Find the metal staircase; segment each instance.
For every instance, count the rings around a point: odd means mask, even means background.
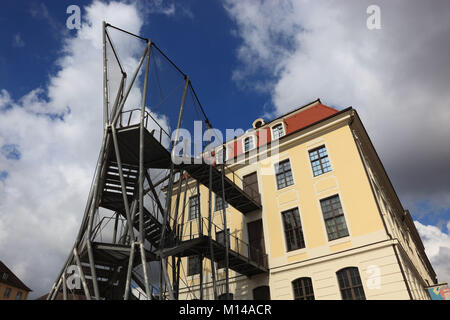
[[[150,40],[137,36],[140,40],[145,40],[145,50],[130,80],[122,68],[108,34],[108,28],[122,30],[104,23],[103,30],[104,48],[111,48],[121,72],[121,82],[117,92],[108,92],[107,58],[104,50],[104,134],[94,177],[80,228],[73,247],[47,298],[56,299],[62,291],[64,300],[68,298],[68,293],[67,274],[70,266],[77,265],[82,287],[73,290],[78,294],[83,295],[88,299],[134,299],[131,289],[132,281],[141,288],[149,299],[155,298],[154,283],[150,283],[149,274],[150,262],[157,262],[164,281],[159,284],[159,299],[179,297],[173,290],[178,290],[180,258],[200,253],[211,261],[213,282],[215,282],[214,263],[225,264],[228,278],[228,268],[247,276],[268,272],[267,257],[263,252],[255,258],[251,253],[250,247],[236,237],[231,243],[218,241],[212,233],[211,204],[208,219],[200,216],[199,222],[208,232],[198,233],[195,238],[192,233],[183,233],[183,216],[177,216],[181,193],[179,188],[176,198],[176,205],[172,205],[175,176],[186,176],[207,187],[212,192],[223,198],[232,206],[244,214],[261,209],[259,198],[244,191],[240,179],[235,173],[204,162],[174,163],[171,153],[178,137],[172,138],[147,110],[146,100],[151,56],[151,50],[159,50]],[[125,103],[145,60],[144,84],[140,109],[124,111]],[[184,76],[184,88],[176,129],[180,130],[187,93],[200,105],[188,77],[175,67]],[[156,187],[160,182],[153,184],[151,170],[167,172],[165,194],[158,193]],[[171,263],[173,275],[178,274],[178,279],[170,278],[167,266],[170,255],[173,263],[178,258],[177,264]],[[203,121],[210,125],[202,108]],[[161,57],[173,64],[160,50]],[[222,230],[227,232],[226,217]],[[153,206],[145,206],[148,198]],[[136,275],[139,267],[143,275]]]

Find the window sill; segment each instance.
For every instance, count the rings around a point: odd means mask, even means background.
[[[313,179],[322,177],[327,175],[333,172],[333,170],[329,170],[331,171],[328,171],[324,173],[314,176],[314,173],[312,179],[313,177]]]
[[[295,186],[295,184],[295,183],[288,186],[282,187],[284,188],[278,188],[277,186],[277,192],[285,191],[287,189],[292,188],[290,187],[294,188]]]
[[[346,236],[332,240],[328,240],[328,244],[333,245],[344,243],[350,241],[348,240],[352,240],[351,239],[349,234],[348,236]]]
[[[307,250],[306,245],[304,248],[296,249],[289,251],[286,252],[286,256],[289,257],[304,253],[306,253]]]

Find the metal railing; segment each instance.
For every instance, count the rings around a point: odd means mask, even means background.
[[[229,246],[229,250],[234,252],[246,259],[253,262],[262,267],[267,268],[268,266],[268,257],[265,252],[258,248],[249,244],[230,232],[228,232]],[[189,220],[182,225],[180,231],[178,239],[181,241],[186,241],[196,239],[203,236],[208,236],[209,219],[203,216],[201,219],[197,218]],[[224,228],[212,223],[211,224],[211,235],[213,239],[220,244],[225,246],[225,235]],[[221,232],[223,236],[219,240],[217,237]],[[201,220],[201,223],[199,227],[199,220]]]
[[[115,216],[106,217],[102,217],[102,218],[97,224],[93,230],[92,233],[92,238],[95,242],[95,240],[100,240],[101,242],[110,241],[114,244],[118,242],[119,241],[124,229],[124,227],[126,223],[126,219],[119,217],[117,213],[113,215]],[[113,229],[116,222],[117,221],[116,239],[103,239],[102,235],[102,231],[106,228],[108,227]]]
[[[170,135],[148,111],[145,111],[144,122],[145,128],[150,131],[160,144],[166,147],[170,151],[172,144]],[[225,161],[225,169],[227,178],[231,180],[236,185],[242,189],[252,200],[260,204],[260,193],[252,186],[245,185],[243,180]],[[119,116],[118,126],[121,128],[136,125],[140,123],[140,119],[141,109],[134,109],[123,111]],[[202,159],[202,163],[212,163],[219,170],[221,170],[221,164],[217,164],[215,160],[214,151],[204,151],[199,155]],[[193,162],[196,157],[195,155],[186,157],[187,160],[191,160]],[[204,160],[209,158],[213,161],[206,161]],[[150,128],[149,125],[149,120],[150,122]]]
[[[148,111],[145,111],[144,120],[144,127],[152,133],[154,137],[158,140],[159,143],[163,145],[163,142],[170,141],[170,135]],[[120,113],[118,123],[119,128],[127,127],[139,124],[141,119],[140,120],[141,109],[135,109],[127,110]],[[162,140],[166,137],[169,140]],[[150,121],[150,127],[148,126]]]
[[[234,184],[240,187],[243,191],[245,193],[254,201],[259,204],[261,204],[261,197],[259,192],[254,187],[249,185],[245,185],[244,181],[232,168],[225,164],[225,174],[230,173],[231,173],[232,180]],[[239,184],[235,183],[239,181]]]
[[[252,186],[248,185],[245,185],[244,181],[227,163],[217,162],[215,151],[214,150],[210,152],[204,152],[202,157],[209,160],[205,163],[212,163],[220,172],[222,169],[222,164],[224,164],[225,170],[225,177],[229,179],[245,193],[249,196],[249,198],[256,202],[256,203],[260,204],[261,198],[259,191]]]

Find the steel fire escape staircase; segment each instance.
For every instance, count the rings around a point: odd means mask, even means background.
[[[131,280],[139,285],[150,299],[154,297],[154,290],[148,279],[147,263],[154,261],[159,261],[166,276],[166,287],[170,286],[165,265],[169,256],[185,257],[195,254],[200,254],[214,262],[222,263],[228,257],[228,267],[232,270],[248,276],[268,271],[266,256],[252,257],[249,250],[234,250],[209,235],[200,234],[196,237],[181,238],[170,226],[170,210],[160,201],[152,184],[152,180],[147,171],[151,169],[162,169],[170,171],[168,182],[172,186],[175,171],[180,172],[184,171],[192,178],[209,188],[221,198],[224,193],[226,202],[244,214],[261,209],[261,204],[248,194],[223,172],[216,167],[202,162],[197,164],[193,161],[186,164],[175,164],[168,149],[163,146],[161,137],[155,137],[155,130],[148,131],[146,125],[150,117],[146,110],[144,97],[140,110],[139,123],[122,125],[123,109],[127,97],[144,61],[147,60],[145,78],[148,79],[149,69],[150,51],[154,44],[147,39],[141,38],[146,40],[147,45],[129,85],[125,88],[125,72],[114,103],[111,107],[105,102],[105,126],[103,140],[95,173],[80,229],[73,247],[60,273],[49,294],[48,299],[68,298],[69,291],[76,294],[83,295],[88,299],[131,299],[135,298],[131,292]],[[97,234],[105,227],[99,214],[101,207],[115,213],[109,221],[114,223],[114,229],[108,241],[98,240]],[[73,289],[68,287],[69,266],[77,265],[82,287]],[[144,194],[152,192],[157,208],[146,208],[144,201]],[[105,44],[109,38],[107,27],[114,28],[104,22],[103,35]],[[180,116],[182,111],[187,88],[192,89],[187,76]],[[134,273],[137,266],[142,268],[143,276]],[[123,230],[118,230],[119,221],[125,221]],[[144,191],[145,179],[150,187]],[[145,98],[147,87],[146,80],[143,94]],[[168,200],[172,192],[169,186]],[[107,92],[104,100],[108,101]]]

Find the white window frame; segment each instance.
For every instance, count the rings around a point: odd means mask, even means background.
[[[255,149],[256,147],[256,137],[255,135],[251,135],[246,137],[245,137],[241,140],[243,153],[245,153],[250,152],[250,151]],[[252,148],[248,149],[250,150],[245,150],[245,142],[247,139],[251,139],[252,141]]]
[[[271,135],[272,140],[276,140],[286,135],[286,130],[284,121],[280,121],[274,124],[270,127]],[[279,125],[280,125],[280,123],[283,129],[283,134],[277,138],[274,138],[274,128]]]
[[[226,163],[228,159],[228,151],[226,147],[226,146],[221,145],[223,146],[220,146],[216,149],[215,154],[215,160],[217,165],[219,163],[218,158],[219,154],[223,153],[223,149],[225,149],[225,157],[222,161]]]

